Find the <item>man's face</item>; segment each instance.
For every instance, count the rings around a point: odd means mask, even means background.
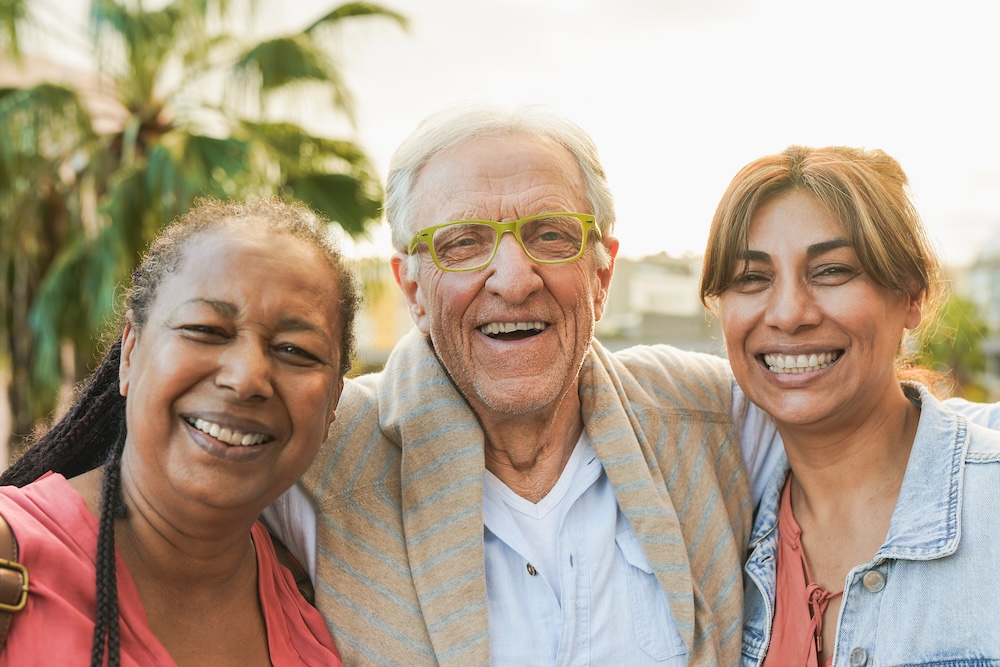
[[[598,269],[593,247],[573,262],[554,265],[535,264],[524,252],[512,234],[504,234],[491,265],[470,272],[444,272],[434,264],[425,246],[419,247],[419,270],[416,275],[405,276],[405,255],[394,256],[393,265],[417,326],[430,336],[436,352],[461,391],[479,414],[500,417],[550,414],[568,391],[576,390],[579,370],[592,338],[595,321],[603,314],[618,241],[610,238],[603,240],[613,259],[608,268]],[[427,226],[463,219],[482,219],[506,222],[545,212],[589,213],[581,170],[566,149],[546,139],[518,134],[509,136],[472,139],[434,157],[421,171],[414,186],[414,232]]]

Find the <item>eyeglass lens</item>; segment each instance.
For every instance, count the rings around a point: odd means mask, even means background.
[[[520,227],[519,236],[524,249],[533,260],[544,262],[556,262],[573,258],[580,253],[584,237],[583,224],[575,217],[554,215],[527,221]],[[475,267],[487,263],[497,245],[497,231],[491,226],[480,223],[460,223],[439,228],[435,232],[432,239],[439,264],[446,268],[457,269]]]

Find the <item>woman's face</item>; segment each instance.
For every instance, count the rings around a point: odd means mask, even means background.
[[[720,298],[721,320],[729,357],[736,379],[749,398],[781,423],[801,425],[843,424],[870,414],[896,381],[894,363],[905,328],[913,328],[920,322],[920,300],[875,284],[863,269],[840,221],[803,190],[794,190],[766,202],[754,215],[749,231],[747,265],[737,261],[734,284]]]
[[[120,387],[127,400],[128,439],[123,459],[123,478],[128,492],[152,500],[190,502],[196,506],[262,508],[299,478],[314,458],[325,435],[342,388],[340,374],[341,325],[336,304],[339,294],[334,273],[319,252],[303,241],[254,227],[223,225],[191,239],[176,270],[167,274],[158,289],[141,332],[127,326],[123,341]]]

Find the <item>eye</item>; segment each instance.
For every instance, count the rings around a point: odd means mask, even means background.
[[[288,343],[285,343],[276,345],[272,348],[278,357],[291,363],[297,365],[313,365],[324,362],[320,357],[296,345]]]
[[[433,239],[433,243],[439,263],[448,266],[458,267],[476,262],[485,258],[493,251],[496,241],[496,233],[494,229],[487,225],[472,223],[463,223],[444,227],[435,232]]]
[[[566,216],[550,216],[529,221],[520,228],[520,234],[522,242],[531,256],[541,260],[559,259],[572,256],[578,253],[583,242],[582,225],[574,218]]]
[[[827,264],[816,267],[812,274],[812,279],[820,285],[835,286],[843,284],[851,280],[862,272],[850,266],[839,264]]]
[[[217,326],[206,324],[184,324],[178,328],[189,337],[196,340],[206,340],[217,339],[221,340],[229,337],[228,332]]]
[[[730,284],[729,289],[741,293],[753,293],[761,291],[767,287],[771,281],[770,276],[762,272],[756,271],[744,271],[734,277]]]

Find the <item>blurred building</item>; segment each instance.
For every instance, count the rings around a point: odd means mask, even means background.
[[[992,396],[1000,396],[1000,225],[983,246],[973,264],[964,273],[957,275],[954,284],[954,291],[974,302],[977,306],[988,332],[981,346],[986,358],[985,385]]]
[[[402,294],[396,285],[388,259],[370,257],[357,261],[356,268],[364,287],[365,303],[356,325],[357,343],[357,362],[353,374],[376,371],[382,368],[395,344],[414,326]]]
[[[641,259],[617,258],[608,305],[604,316],[597,326],[597,336],[604,345],[614,350],[638,344],[667,343],[683,349],[725,355],[720,326],[716,318],[706,311],[698,299],[698,287],[702,264],[701,258],[694,256],[674,257],[661,253]]]

